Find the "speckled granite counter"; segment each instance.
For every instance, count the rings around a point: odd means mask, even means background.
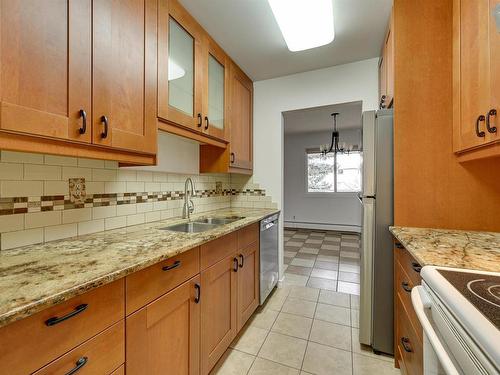
[[[479,270],[500,272],[500,232],[484,232],[405,227],[390,227],[390,231],[413,256],[422,265],[432,265]]]
[[[9,323],[34,314],[39,311],[154,264],[253,223],[277,211],[272,209],[240,209],[234,208],[207,212],[192,217],[197,218],[211,216],[242,216],[246,218],[200,233],[184,233],[161,230],[159,228],[187,221],[178,218],[61,240],[38,245],[33,245],[0,252],[0,327]]]

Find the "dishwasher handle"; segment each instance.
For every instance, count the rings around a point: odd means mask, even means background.
[[[279,220],[279,216],[275,215],[277,216],[272,216],[262,220],[261,223],[261,229],[260,227],[261,232],[269,229],[277,225],[278,225]]]

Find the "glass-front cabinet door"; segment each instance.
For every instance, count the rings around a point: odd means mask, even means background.
[[[203,129],[202,103],[201,98],[202,92],[202,30],[193,18],[175,1],[160,0],[158,62],[159,75],[158,100],[158,116],[162,119],[172,123],[199,131]]]

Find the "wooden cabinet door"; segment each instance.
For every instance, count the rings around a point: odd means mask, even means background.
[[[201,372],[203,375],[207,374],[217,362],[231,343],[237,332],[236,311],[237,303],[236,299],[237,289],[237,282],[238,260],[233,254],[205,270],[201,274],[201,367]]]
[[[81,142],[90,142],[91,92],[91,0],[76,1],[62,0],[44,1],[22,0],[1,0],[0,6],[0,129],[54,138],[75,140]],[[84,111],[88,120],[87,129],[83,129],[83,118],[80,111]],[[87,131],[80,135],[80,128]]]
[[[488,141],[484,117],[490,109],[490,70],[488,21],[490,17],[489,10],[489,0],[470,1],[466,0],[454,0],[454,24],[455,52],[454,56],[455,72],[454,82],[455,98],[454,143],[455,151],[461,151],[479,146]],[[478,122],[480,135],[477,134],[476,126]]]
[[[240,251],[239,258],[238,285],[238,293],[237,298],[238,302],[237,307],[237,319],[238,331],[241,329],[253,313],[259,304],[259,265],[260,261],[259,256],[259,242],[254,242],[254,243]]]
[[[500,141],[500,26],[497,26],[493,15],[499,5],[500,7],[498,0],[490,0],[489,23],[489,34],[490,40],[489,44],[490,54],[490,91],[491,89],[490,98],[490,106],[489,111],[493,110],[496,111],[496,115],[490,114],[490,127],[496,127],[496,132],[490,133],[488,135],[491,141]]]
[[[394,35],[393,16],[391,12],[391,18],[390,20],[388,33],[386,39],[385,49],[386,73],[386,96],[385,103],[387,108],[393,107],[394,93]]]
[[[383,52],[381,59],[379,63],[379,108],[386,108],[387,106],[387,74],[385,46]]]
[[[199,275],[164,295],[135,313],[126,318],[126,371],[127,375],[146,374],[192,375],[199,374],[200,305],[198,292]]]
[[[181,6],[177,0],[160,0],[158,39],[159,50],[158,67],[158,117],[168,122],[201,132],[203,124],[202,106],[203,74],[203,30],[190,14]]]
[[[231,97],[230,106],[231,110],[230,119],[230,167],[246,169],[252,169],[253,165],[253,128],[252,124],[253,114],[253,83],[235,64],[231,64]]]
[[[156,113],[157,61],[157,0],[126,0],[120,1],[102,0],[93,3],[93,142],[101,145],[147,153],[155,153],[157,145],[156,140],[157,130]]]

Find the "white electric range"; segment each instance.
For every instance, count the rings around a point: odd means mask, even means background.
[[[424,375],[445,374],[483,374],[487,375],[500,374],[500,272],[488,272],[440,267],[426,266],[421,269],[422,285],[412,289],[412,302],[424,331]]]

